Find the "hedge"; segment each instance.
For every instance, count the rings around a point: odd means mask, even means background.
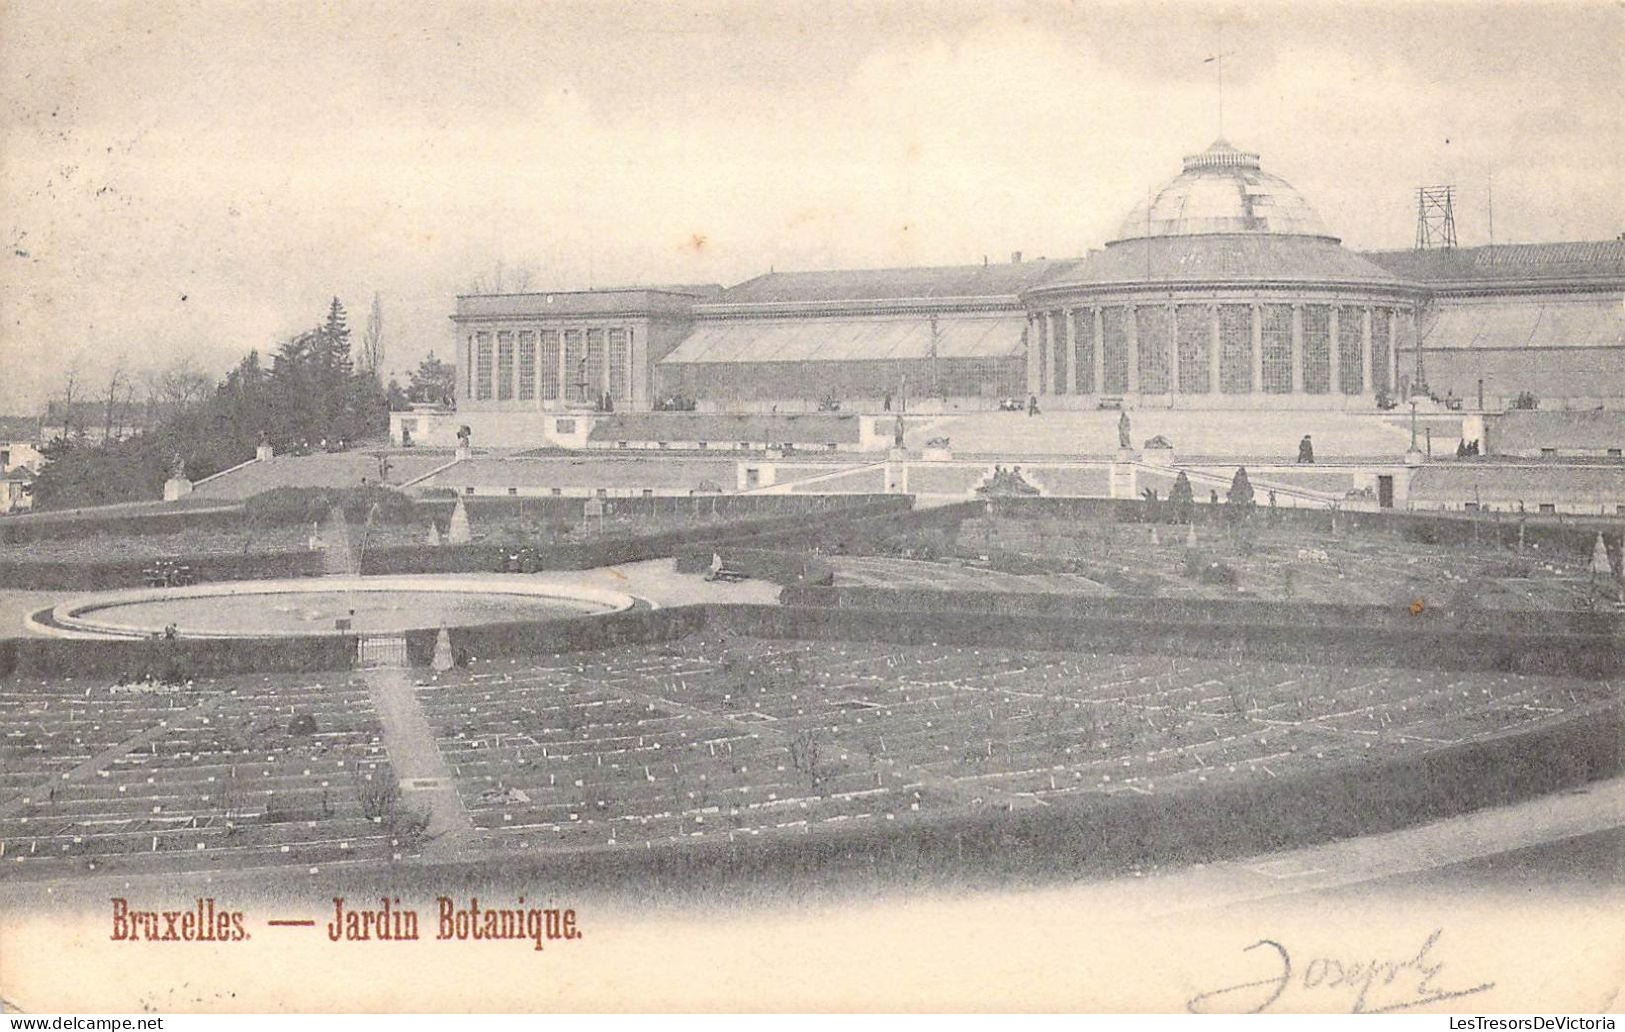
[[[1283,527],[1307,529],[1319,536],[1330,534],[1334,517],[1341,531],[1365,535],[1390,535],[1425,544],[1515,548],[1518,542],[1518,514],[1496,513],[1490,516],[1391,510],[1340,510],[1336,513],[1324,508],[1284,507],[1273,510],[1259,504],[1252,521],[1278,520]],[[1082,523],[1121,522],[1147,522],[1144,501],[1125,499],[1027,497],[1001,497],[989,500],[989,513],[995,517]],[[1525,544],[1542,550],[1589,557],[1598,533],[1604,534],[1619,570],[1620,520],[1608,517],[1566,516],[1558,520],[1530,513],[1525,525]],[[1228,506],[1198,502],[1194,507],[1195,521],[1202,524],[1226,523]],[[1159,503],[1158,512],[1167,510],[1165,499]]]
[[[669,557],[682,548],[710,547],[726,541],[805,537],[809,513],[798,508],[796,512],[658,532],[544,546],[537,551],[543,570],[581,570]],[[503,543],[476,543],[458,546],[408,545],[366,548],[361,554],[362,575],[493,572],[502,570],[507,556],[522,546]],[[0,560],[0,588],[40,590],[92,590],[142,586],[153,559],[77,563]],[[312,575],[323,572],[320,552],[295,552],[183,557],[199,582]],[[819,507],[814,525],[831,531],[860,520],[896,520],[912,504],[911,496],[864,497],[858,504]]]
[[[1428,608],[1413,613],[1409,606],[1135,597],[1056,593],[942,590],[848,586],[832,587],[792,584],[781,591],[780,602],[788,606],[920,612],[1002,613],[1066,618],[1123,619],[1158,622],[1378,628],[1400,631],[1456,631],[1503,635],[1536,634],[1608,635],[1625,632],[1625,618],[1606,612]]]
[[[145,571],[154,566],[156,560],[149,557],[140,559],[116,559],[77,563],[0,560],[0,588],[23,590],[97,590],[145,586]],[[321,553],[306,551],[291,552],[201,555],[177,560],[180,565],[188,566],[196,580],[203,582],[252,579],[265,579],[316,575],[322,572]]]
[[[241,639],[175,639],[80,640],[44,638],[0,638],[0,677],[70,678],[75,677],[166,677],[198,678],[262,672],[305,672],[348,669],[355,662],[357,643],[355,636],[330,635],[320,636]]]
[[[538,622],[522,622],[451,628],[451,639],[458,654],[515,656],[598,649],[621,643],[666,640],[712,626],[753,637],[1019,648],[1037,651],[1089,650],[1328,665],[1506,672],[1602,678],[1625,675],[1625,637],[1581,634],[1493,634],[1330,625],[1288,626],[1230,622],[1205,623],[954,612],[922,612],[732,604],[709,604]],[[350,666],[354,655],[354,638],[322,637],[250,639],[240,644],[193,638],[164,644],[196,664],[195,675],[234,672],[319,669],[311,663],[331,663],[331,670]],[[33,671],[72,671],[109,674],[130,673],[129,660],[150,643],[0,638],[0,677],[12,668]],[[414,662],[428,663],[437,631],[423,630],[406,635]]]
[[[1625,640],[1617,636],[1566,634],[1508,635],[1437,631],[1400,632],[1388,629],[1330,626],[1302,627],[1237,623],[1176,623],[1144,620],[1065,618],[950,612],[913,612],[736,605],[713,607],[712,621],[747,636],[882,642],[910,645],[986,646],[1060,651],[1086,649],[1108,652],[1165,654],[1244,661],[1307,663],[1353,667],[1404,667],[1441,670],[1491,671],[1603,678],[1625,674]]]
[[[250,520],[266,526],[309,522],[308,499],[321,491],[336,496],[334,489],[280,488],[285,498],[297,494],[307,499],[303,504],[272,504],[271,491],[262,494],[258,513],[251,513],[246,502],[223,498],[209,508],[148,509],[114,512],[98,509],[44,511],[0,520],[0,544],[21,544],[36,540],[81,538],[105,534],[166,535],[189,529],[245,526]],[[616,498],[608,500],[619,515],[655,515],[688,511],[768,517],[799,515],[877,503],[906,508],[911,497],[899,495],[709,495],[682,497]],[[583,518],[583,497],[546,497],[464,496],[464,506],[473,519],[536,516],[541,519],[578,521]],[[395,524],[448,519],[457,499],[452,494],[412,498],[411,510],[390,506],[384,519]],[[391,489],[375,486],[373,490],[399,494]],[[356,515],[364,516],[370,505],[359,508]]]

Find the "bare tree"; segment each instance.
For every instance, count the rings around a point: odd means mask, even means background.
[[[379,295],[375,292],[363,335],[360,359],[360,369],[376,378],[380,377],[384,354],[381,303]]]
[[[469,283],[468,294],[481,294],[521,293],[530,289],[534,276],[534,271],[529,265],[508,266],[504,260],[498,259],[489,269],[476,275]]]
[[[122,356],[116,361],[110,377],[104,404],[104,423],[102,440],[106,442],[114,439],[115,417],[119,393],[127,388],[129,376]]]
[[[64,440],[74,438],[75,402],[76,404],[80,375],[78,362],[76,358],[69,364],[64,377],[62,435]]]
[[[204,399],[213,387],[213,380],[201,370],[191,356],[182,356],[163,367],[147,371],[143,376],[148,402],[163,408],[173,410],[184,408]]]

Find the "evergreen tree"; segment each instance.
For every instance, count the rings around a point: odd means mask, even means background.
[[[418,403],[439,404],[455,402],[456,377],[455,366],[437,358],[432,350],[412,373],[408,392],[411,400]]]
[[[1178,475],[1169,493],[1168,504],[1174,523],[1191,523],[1194,518],[1194,500],[1192,486],[1186,473],[1182,470]]]
[[[1245,467],[1238,467],[1227,495],[1227,513],[1233,522],[1243,522],[1251,516],[1255,507],[1255,496]]]

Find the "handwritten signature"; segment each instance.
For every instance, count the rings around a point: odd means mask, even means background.
[[[1466,988],[1450,988],[1443,984],[1444,961],[1432,959],[1433,950],[1443,934],[1436,928],[1408,960],[1380,960],[1375,958],[1345,959],[1315,955],[1299,968],[1285,945],[1271,939],[1260,939],[1241,952],[1257,955],[1262,965],[1261,977],[1196,994],[1186,1002],[1192,1013],[1262,1013],[1287,1000],[1281,1008],[1322,1009],[1328,1005],[1348,1008],[1349,1013],[1388,1013],[1481,993],[1493,988],[1496,983],[1486,982]]]

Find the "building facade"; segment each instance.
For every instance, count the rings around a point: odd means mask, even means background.
[[[1403,372],[1398,356],[1413,347],[1421,289],[1345,248],[1323,228],[1307,202],[1286,182],[1263,171],[1258,157],[1219,141],[1206,151],[1184,158],[1184,170],[1127,217],[1116,239],[1081,260],[1053,281],[1023,294],[1029,313],[1027,390],[1062,404],[1071,398],[1090,408],[1108,398],[1141,407],[1211,407],[1368,408],[1400,388]]]
[[[457,304],[458,419],[489,442],[567,441],[583,432],[570,413],[685,408],[726,412],[865,411],[990,408],[1030,396],[1046,407],[1094,407],[1377,410],[1419,394],[1475,400],[1494,410],[1534,396],[1544,408],[1625,407],[1625,241],[1362,253],[1347,250],[1290,183],[1264,169],[1260,156],[1221,141],[1184,159],[1182,171],[1131,211],[1113,241],[1081,258],[930,268],[770,273],[732,287],[690,286],[460,297]]]

